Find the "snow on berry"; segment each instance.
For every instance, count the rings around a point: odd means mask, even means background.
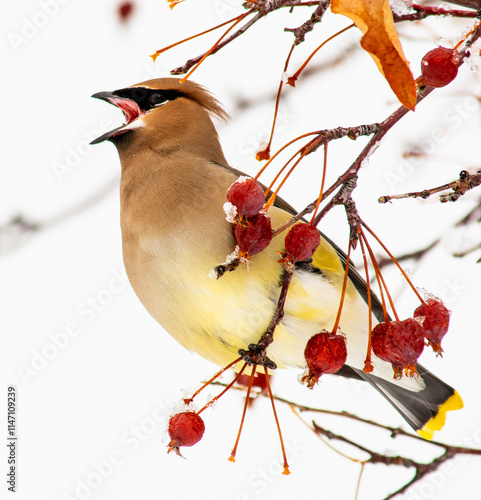
[[[203,436],[205,429],[204,423],[201,417],[196,413],[192,411],[187,411],[178,413],[170,417],[168,427],[168,432],[171,440],[168,446],[168,452],[174,451],[180,455],[179,448],[183,446],[189,447],[197,443]]]
[[[235,206],[238,213],[243,216],[250,217],[258,214],[263,207],[265,202],[265,197],[263,188],[258,182],[252,179],[242,176],[229,187],[226,197],[228,202]],[[229,216],[229,213],[225,213]]]
[[[287,255],[292,261],[304,261],[310,259],[319,245],[320,243],[320,234],[316,227],[309,224],[297,224],[291,228],[285,239],[285,247]]]
[[[459,53],[455,50],[442,47],[438,47],[426,53],[421,62],[421,72],[425,82],[428,86],[437,87],[441,87],[445,86],[455,79],[458,71]]]
[[[371,335],[371,344],[374,354],[381,359],[392,364],[394,372],[394,379],[400,379],[404,371],[407,376],[414,376],[417,374],[416,367],[416,363],[424,348],[424,333],[418,321],[410,318],[404,320],[379,323],[373,329]]]
[[[443,351],[441,344],[441,340],[448,331],[450,314],[449,310],[444,305],[440,299],[434,297],[429,298],[414,311],[414,319],[417,320],[422,327],[424,335],[428,343],[437,354],[441,355]]]
[[[237,214],[238,214],[236,206],[232,204],[232,203],[228,201],[224,203],[223,208],[224,211],[226,215],[226,220],[230,223],[234,223],[236,220]]]
[[[247,218],[241,223],[234,224],[234,235],[240,250],[240,257],[247,257],[247,258],[260,252],[268,246],[272,238],[272,230],[270,218],[265,212],[261,212],[256,215]]]
[[[322,374],[328,374],[337,372],[345,363],[347,358],[347,354],[346,339],[344,335],[337,335],[324,329],[308,340],[304,353],[308,368],[300,381],[306,384],[311,390],[317,382]]]

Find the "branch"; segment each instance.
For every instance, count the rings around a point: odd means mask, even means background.
[[[467,8],[474,9],[480,12],[481,8],[481,1],[479,0],[445,0],[446,2]]]
[[[306,21],[300,26],[296,28],[285,28],[284,31],[293,33],[295,37],[294,45],[298,45],[305,40],[305,35],[309,32],[313,30],[315,25],[321,21],[324,14],[329,7],[330,3],[329,0],[324,0],[319,3],[319,5],[312,15],[310,19]]]
[[[252,13],[258,10],[257,14],[253,17],[234,33],[218,44],[209,52],[209,56],[215,53],[242,34],[259,20],[264,17],[269,13],[284,7],[293,7],[297,5],[302,6],[318,5],[319,1],[313,2],[300,2],[300,0],[269,0],[260,6],[257,2],[247,2],[253,4]],[[179,75],[185,73],[202,59],[206,56],[207,52],[205,52],[189,60],[182,66],[171,70],[171,75]]]
[[[459,180],[454,181],[440,186],[416,192],[412,192],[395,195],[388,195],[382,196],[378,199],[379,203],[387,203],[394,199],[413,198],[419,198],[427,199],[432,195],[441,191],[452,190],[452,193],[440,194],[440,203],[450,202],[449,201],[453,202],[457,200],[467,192],[481,184],[481,171],[478,172],[472,175],[464,169],[459,175]]]
[[[474,18],[479,15],[476,11],[453,9],[448,9],[444,7],[413,4],[412,8],[414,12],[406,14],[397,14],[393,11],[393,17],[395,22],[410,21],[415,21],[424,19],[431,16],[445,16],[463,18]]]

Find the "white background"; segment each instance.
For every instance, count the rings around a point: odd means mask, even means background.
[[[204,416],[207,429],[201,444],[185,450],[187,461],[166,453],[165,420],[170,407],[181,398],[181,389],[197,386],[217,368],[177,345],[144,310],[123,275],[118,214],[119,161],[113,145],[88,146],[88,141],[123,122],[121,112],[89,97],[95,92],[120,88],[167,73],[210,46],[220,32],[173,49],[153,63],[148,55],[160,48],[241,13],[237,0],[187,1],[170,11],[165,1],[140,0],[129,23],[120,23],[114,1],[44,1],[9,2],[1,19],[3,74],[1,81],[3,158],[0,174],[0,219],[3,255],[0,260],[0,298],[2,433],[6,435],[7,385],[17,386],[18,475],[16,499],[116,499],[202,498],[230,500],[310,498],[353,499],[360,466],[332,451],[309,431],[285,405],[278,408],[293,475],[280,477],[280,450],[268,401],[260,397],[249,411],[235,465],[227,462],[237,432],[243,401],[242,393],[232,391]],[[445,429],[437,438],[452,444],[481,446],[480,405],[478,375],[480,344],[479,308],[481,264],[475,264],[479,251],[455,260],[450,253],[477,245],[481,237],[479,224],[453,229],[453,225],[478,203],[479,193],[472,192],[455,204],[440,205],[436,198],[425,201],[405,200],[388,205],[377,204],[379,195],[423,189],[454,180],[462,169],[480,168],[480,107],[473,95],[481,96],[481,77],[464,65],[455,83],[433,94],[390,132],[361,174],[355,198],[362,216],[397,255],[418,249],[439,237],[442,242],[420,261],[406,263],[416,284],[443,298],[453,313],[443,359],[426,352],[421,361],[460,391],[466,409],[449,415]],[[230,164],[254,174],[260,166],[252,157],[271,124],[274,95],[293,36],[282,28],[299,26],[310,14],[311,8],[290,15],[286,9],[259,22],[252,30],[203,64],[192,79],[210,88],[232,116],[230,123],[217,126]],[[398,105],[369,56],[356,47],[360,34],[352,30],[321,50],[313,62],[319,71],[285,91],[274,148],[306,131],[381,121]],[[297,383],[297,370],[277,374],[273,382],[275,393],[307,404],[353,412],[395,426],[404,425],[401,418],[370,388],[329,376],[311,393]],[[459,457],[409,490],[402,498],[479,498],[479,459]],[[317,422],[382,452],[408,455],[422,462],[440,453],[440,449],[400,438],[392,441],[383,433],[349,421],[317,416]],[[471,21],[440,20],[399,26],[407,56],[417,77],[420,59],[441,36],[445,45],[452,46]],[[377,465],[366,467],[358,499],[380,499],[410,479],[412,470]],[[300,209],[317,195],[322,155],[312,155],[281,194]],[[292,73],[321,41],[351,22],[328,13],[323,22],[292,55]],[[345,170],[366,141],[345,139],[329,146],[329,175],[332,180]],[[394,268],[385,271],[401,315],[410,316],[416,302]],[[325,219],[321,228],[341,244],[346,242],[347,226],[341,208]],[[8,222],[19,213],[41,228],[27,235],[7,229]],[[6,493],[7,448],[2,446],[0,490]],[[402,152],[415,148],[423,153],[422,157],[403,159]],[[368,458],[355,451],[339,447],[354,458]],[[256,104],[244,109],[238,103],[247,100]]]

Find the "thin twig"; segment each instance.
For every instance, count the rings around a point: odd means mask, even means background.
[[[390,202],[395,199],[414,198],[420,198],[427,199],[433,194],[451,189],[451,193],[442,194],[439,199],[441,203],[449,202],[449,201],[453,202],[457,200],[467,192],[472,189],[481,185],[481,171],[475,174],[471,174],[465,170],[462,170],[459,175],[459,179],[443,185],[415,192],[411,192],[394,195],[388,195],[382,196],[378,199],[379,203],[385,203]]]

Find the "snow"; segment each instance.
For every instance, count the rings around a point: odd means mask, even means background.
[[[1,231],[18,214],[41,227],[26,234],[19,225],[2,234],[1,277],[1,374],[4,402],[10,384],[16,387],[18,398],[18,500],[205,498],[212,500],[285,499],[319,497],[344,500],[353,498],[361,466],[338,455],[303,425],[287,406],[277,405],[293,475],[282,476],[280,449],[269,402],[260,396],[248,412],[235,464],[228,463],[244,404],[242,394],[233,390],[205,413],[206,431],[201,443],[184,451],[187,460],[166,453],[165,428],[169,410],[181,400],[183,387],[196,387],[219,369],[181,347],[146,313],[127,282],[122,266],[118,193],[119,161],[113,145],[87,146],[93,138],[123,123],[121,111],[89,97],[95,92],[121,88],[151,78],[161,77],[216,41],[218,33],[180,46],[158,57],[156,64],[147,56],[157,49],[231,18],[240,12],[238,0],[186,0],[171,11],[166,1],[137,1],[131,21],[118,22],[115,1],[28,0],[6,3],[1,22],[3,30],[2,129],[4,160],[0,175]],[[442,359],[426,351],[421,362],[455,387],[464,399],[466,409],[449,414],[445,430],[435,437],[444,442],[481,447],[479,384],[477,378],[481,341],[479,315],[480,249],[454,259],[450,252],[479,244],[479,224],[452,228],[479,201],[479,192],[468,193],[455,203],[440,204],[435,197],[424,201],[408,199],[380,206],[376,201],[380,195],[424,189],[456,179],[461,169],[479,169],[480,105],[471,93],[481,85],[480,75],[462,66],[455,82],[431,95],[389,133],[361,173],[354,197],[361,215],[396,255],[421,248],[438,237],[441,243],[419,260],[402,263],[411,269],[415,284],[442,298],[452,313]],[[209,88],[225,105],[232,118],[228,125],[217,125],[230,164],[254,176],[260,164],[253,158],[260,141],[270,130],[279,75],[293,38],[282,29],[300,25],[311,14],[307,9],[290,15],[286,9],[257,24],[235,43],[204,62],[191,78]],[[359,34],[352,30],[321,49],[312,63],[319,68],[312,79],[302,74],[294,89],[284,86],[272,152],[295,136],[313,130],[381,121],[398,106],[368,55],[357,48]],[[368,386],[328,376],[311,392],[297,384],[298,371],[285,371],[273,377],[273,392],[302,403],[351,412],[392,425],[404,425],[400,417]],[[480,491],[479,459],[461,456],[421,481],[404,495],[405,500],[473,498],[473,491]],[[438,450],[426,444],[389,436],[356,423],[311,413],[303,416],[378,449],[430,460]],[[434,46],[433,39],[455,40],[473,21],[444,19],[401,25],[404,49],[416,77],[422,56]],[[322,156],[310,154],[293,175],[280,194],[299,209],[318,196]],[[365,467],[359,499],[379,500],[409,479],[412,471],[378,465]],[[356,139],[330,143],[326,187],[344,171],[368,140]],[[393,291],[401,314],[410,315],[416,302],[393,265],[384,274]],[[343,246],[348,236],[343,209],[336,209],[324,219],[320,228]],[[294,51],[289,71],[296,69],[317,45],[321,30],[316,30]],[[327,13],[323,21],[332,32],[345,26],[347,21]],[[415,158],[403,158],[403,152],[415,145],[424,154]],[[277,169],[272,163],[261,180],[271,180]],[[2,433],[6,433],[6,406],[3,402]],[[359,452],[341,447],[347,453],[363,458]],[[7,467],[5,447],[1,464]]]

